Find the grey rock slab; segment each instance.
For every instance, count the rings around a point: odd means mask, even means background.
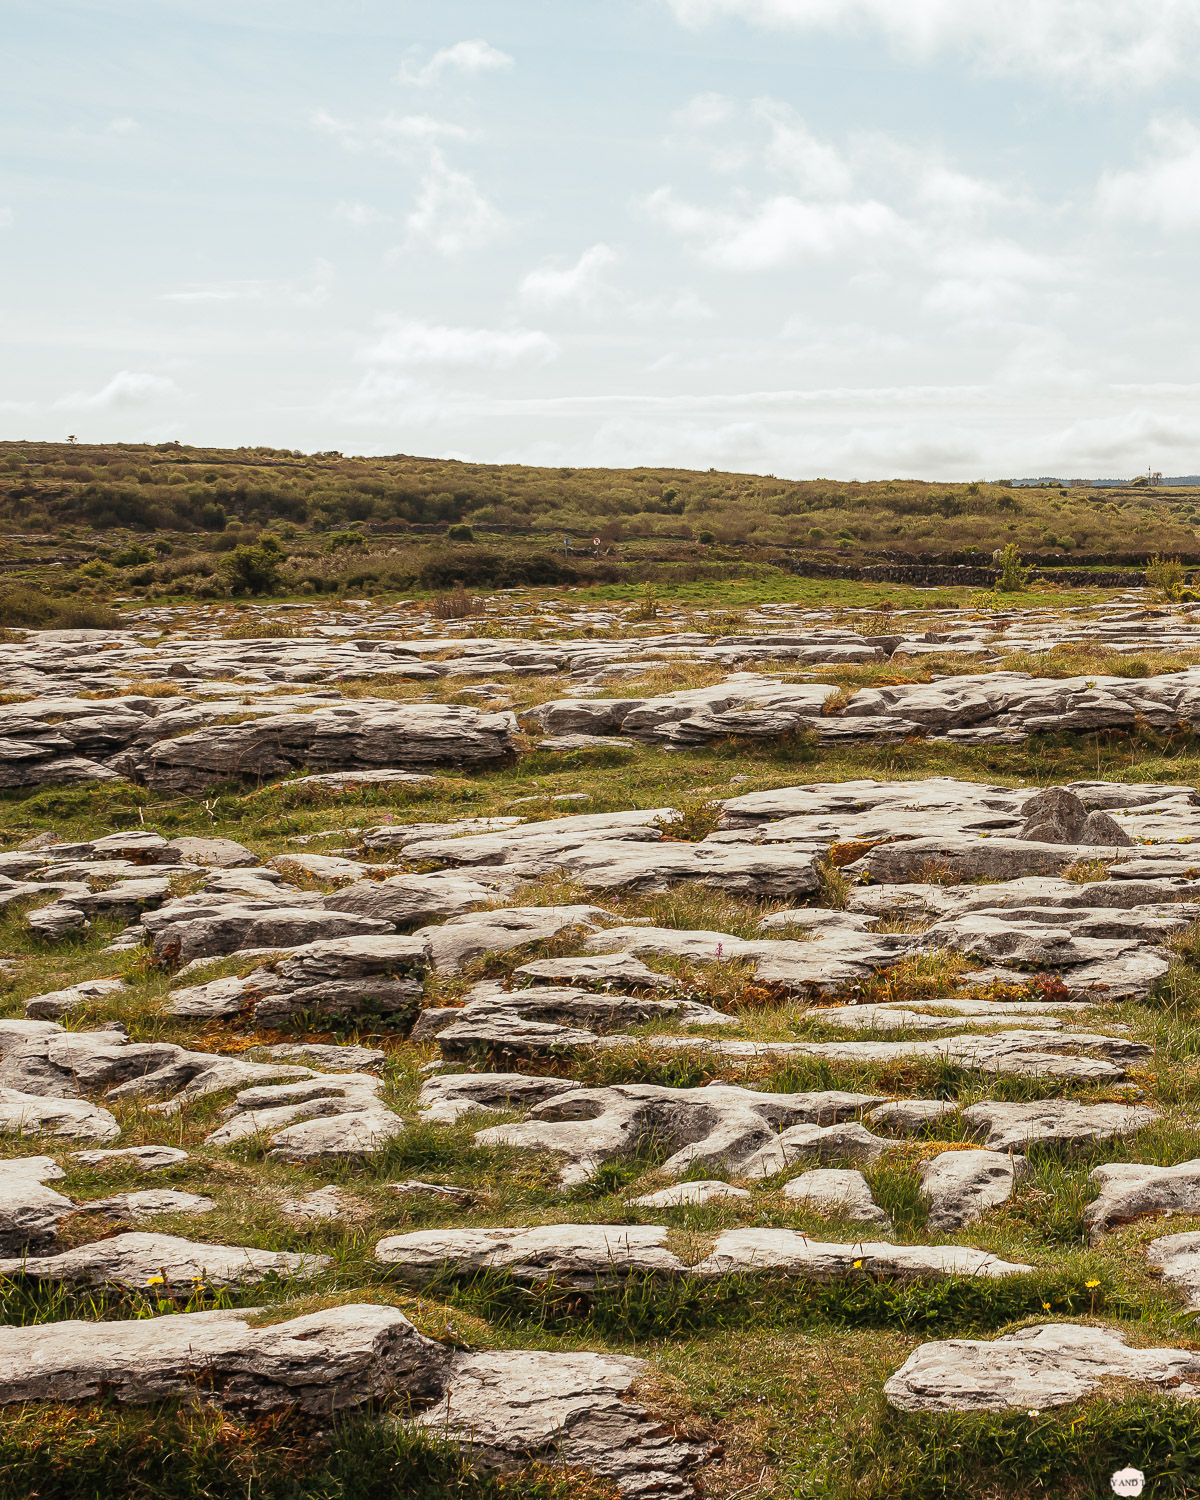
[[[328,1044],[299,1042],[275,1044],[257,1049],[267,1060],[289,1062],[312,1066],[324,1072],[361,1072],[382,1067],[388,1054],[382,1050],[354,1044]]]
[[[208,1197],[187,1192],[164,1189],[148,1189],[112,1195],[106,1198],[81,1202],[78,1207],[81,1212],[102,1214],[112,1219],[131,1222],[143,1218],[174,1214],[203,1214],[211,1212],[218,1207],[216,1201]]]
[[[44,1184],[61,1178],[65,1175],[52,1158],[42,1156],[0,1160],[0,1253],[11,1256],[45,1251],[55,1241],[58,1221],[75,1211],[75,1203]]]
[[[416,1103],[421,1118],[427,1122],[448,1124],[474,1112],[523,1112],[549,1099],[580,1089],[581,1085],[573,1080],[516,1073],[454,1073],[429,1078],[422,1086]]]
[[[1182,1292],[1185,1307],[1190,1310],[1200,1309],[1200,1235],[1194,1231],[1157,1238],[1146,1247],[1147,1263],[1161,1273],[1163,1280]]]
[[[52,1020],[80,1008],[90,1000],[124,992],[129,988],[118,978],[85,980],[66,988],[27,999],[24,1006],[26,1016],[37,1019]]]
[[[856,1221],[890,1228],[890,1220],[875,1202],[865,1178],[860,1171],[852,1169],[814,1169],[786,1182],[782,1190],[783,1196],[791,1202],[798,1203],[822,1213],[832,1213]]]
[[[1027,1169],[1026,1158],[996,1151],[967,1149],[946,1151],[921,1163],[918,1168],[923,1195],[929,1203],[928,1228],[938,1233],[954,1230],[982,1216],[985,1211],[1006,1202],[1011,1196],[1016,1181]]]
[[[452,1364],[444,1396],[414,1420],[442,1439],[461,1446],[477,1467],[510,1470],[532,1461],[586,1468],[615,1484],[624,1500],[689,1500],[695,1491],[687,1475],[710,1454],[708,1448],[676,1438],[669,1426],[653,1420],[630,1395],[635,1380],[647,1369],[645,1362],[626,1356],[577,1352],[493,1351],[458,1355]]]
[[[362,839],[364,848],[376,851],[403,850],[410,844],[431,840],[449,839],[509,830],[524,823],[523,817],[500,817],[465,819],[447,823],[430,823],[384,824],[366,830]]]
[[[402,1119],[384,1106],[376,1106],[303,1120],[286,1127],[271,1137],[268,1155],[273,1159],[298,1164],[331,1161],[359,1161],[378,1154],[390,1141],[403,1133],[406,1127]]]
[[[584,955],[559,959],[536,960],[517,966],[513,972],[514,977],[553,984],[560,982],[568,984],[620,985],[669,991],[678,987],[678,981],[670,975],[650,969],[645,963],[629,954],[624,952],[604,955]]]
[[[90,929],[91,924],[78,906],[60,901],[27,913],[25,917],[25,924],[33,934],[47,942],[59,942],[70,936],[81,935]]]
[[[365,936],[392,931],[391,923],[351,913],[324,910],[305,906],[275,906],[267,910],[235,900],[209,915],[182,915],[179,920],[158,926],[153,933],[153,952],[157,960],[184,964],[198,957],[220,956],[258,948],[284,949],[347,936]]]
[[[740,1173],[751,1178],[763,1178],[782,1170],[796,1160],[836,1161],[845,1159],[850,1160],[875,1161],[891,1147],[891,1143],[875,1136],[855,1120],[826,1126],[799,1123],[784,1130],[766,1146],[741,1162]]]
[[[1109,1163],[1096,1168],[1091,1172],[1091,1181],[1099,1188],[1099,1196],[1083,1211],[1092,1244],[1098,1243],[1105,1233],[1150,1214],[1194,1213],[1200,1210],[1200,1158],[1166,1167],[1137,1163]]]
[[[1029,1265],[1010,1263],[981,1250],[959,1246],[896,1245],[885,1241],[861,1241],[850,1244],[817,1241],[801,1233],[784,1229],[744,1228],[722,1232],[708,1255],[689,1270],[695,1276],[780,1272],[823,1281],[862,1273],[908,1279],[954,1276],[998,1278],[1030,1271]]]
[[[797,908],[773,912],[759,921],[759,930],[769,934],[777,929],[794,927],[806,929],[816,934],[845,931],[865,932],[873,918],[848,911],[840,911],[817,908]]]
[[[66,1139],[109,1141],[120,1135],[120,1127],[115,1118],[109,1111],[82,1099],[46,1097],[26,1094],[7,1088],[0,1088],[0,1133],[18,1133],[24,1135],[48,1135]]]
[[[521,822],[502,831],[405,843],[405,858],[459,866],[526,865],[537,859],[547,860],[547,868],[553,867],[549,857],[592,844],[630,841],[656,843],[663,838],[663,828],[678,816],[673,808],[658,808],[599,814],[581,814],[533,822]]]
[[[385,768],[426,769],[435,765],[475,766],[500,763],[515,756],[516,721],[510,713],[486,713],[450,705],[424,704],[356,707],[340,704],[309,713],[280,714],[237,725],[215,725],[147,746],[133,764],[132,775],[155,790],[192,795],[225,780],[249,781],[277,778],[305,765],[319,772]]]
[[[986,1101],[968,1107],[961,1116],[976,1134],[983,1137],[983,1146],[992,1151],[1019,1150],[1036,1142],[1087,1143],[1131,1135],[1153,1123],[1160,1117],[1157,1111],[1147,1107],[1109,1103],[1086,1105],[1067,1099],[1051,1099],[1030,1103],[1010,1103]]]
[[[741,1026],[740,1019],[698,1002],[593,992],[571,987],[539,986],[509,990],[495,982],[485,981],[474,986],[464,997],[464,1006],[456,1013],[463,1018],[487,1015],[492,1012],[511,1012],[527,1020],[537,1020],[584,1026],[598,1033],[610,1032],[621,1026],[657,1020],[678,1020],[682,1025],[733,1027]]]
[[[1109,1328],[1059,1323],[1027,1327],[992,1340],[956,1339],[922,1344],[886,1383],[883,1391],[891,1406],[911,1412],[1043,1410],[1069,1404],[1095,1393],[1105,1381],[1123,1381],[1152,1393],[1190,1400],[1200,1397],[1200,1357],[1195,1350],[1129,1347],[1122,1332]]]
[[[55,1255],[26,1259],[0,1260],[0,1276],[25,1276],[39,1281],[146,1291],[161,1283],[179,1287],[199,1282],[213,1289],[254,1284],[273,1274],[286,1278],[311,1278],[331,1264],[330,1257],[196,1242],[174,1236],[140,1232],[127,1232]]]
[[[234,840],[221,837],[189,836],[174,836],[171,841],[183,863],[229,870],[259,865],[259,859],[252,851]]]
[[[283,1199],[280,1204],[280,1211],[287,1217],[303,1222],[315,1222],[336,1220],[350,1216],[354,1206],[352,1201],[337,1185],[328,1185],[311,1192],[298,1199]]]
[[[597,843],[555,855],[550,862],[575,882],[591,890],[604,891],[635,889],[647,892],[664,892],[684,882],[756,897],[794,898],[815,893],[820,886],[811,851],[675,842],[664,842],[650,847]]]
[[[337,792],[352,792],[380,786],[426,784],[436,781],[436,775],[411,772],[395,769],[377,769],[379,770],[324,773],[293,778],[279,784],[279,789],[290,790],[301,787]]]
[[[128,1164],[143,1172],[164,1170],[188,1159],[188,1153],[180,1148],[152,1145],[146,1146],[77,1152],[72,1153],[72,1160],[84,1168],[101,1169]]]
[[[561,1224],[523,1229],[489,1228],[426,1230],[385,1238],[375,1246],[375,1260],[394,1269],[401,1278],[420,1284],[442,1273],[464,1278],[485,1271],[503,1271],[521,1282],[553,1278],[556,1284],[585,1289],[613,1283],[630,1274],[681,1275],[686,1265],[664,1246],[669,1232],[661,1226],[627,1226]]]
[[[540,752],[563,754],[579,751],[614,749],[635,749],[635,741],[617,736],[605,736],[581,733],[569,734],[545,736],[536,743],[535,749]]]
[[[468,914],[449,918],[443,925],[421,928],[414,936],[428,945],[435,967],[441,972],[453,973],[484,953],[508,951],[531,943],[548,940],[572,929],[594,932],[597,922],[610,916],[602,908],[580,905],[556,907],[515,907],[474,915]]]
[[[1021,813],[1025,821],[1017,837],[1033,841],[1096,845],[1133,846],[1134,840],[1108,813],[1101,810],[1089,812],[1082,801],[1067,788],[1053,787],[1040,792],[1022,806]]]
[[[624,1084],[606,1088],[573,1090],[533,1106],[524,1122],[485,1128],[474,1137],[481,1146],[499,1144],[550,1152],[566,1158],[560,1177],[565,1187],[587,1180],[604,1161],[634,1155],[639,1142],[651,1136],[673,1151],[660,1170],[677,1177],[694,1164],[707,1164],[740,1175],[769,1176],[800,1156],[851,1155],[872,1150],[873,1136],[848,1124],[860,1110],[881,1101],[876,1097],[832,1091],[800,1094],[772,1094],[720,1084],[683,1090],[647,1084]]]
[[[422,875],[394,875],[384,879],[362,879],[325,899],[325,909],[350,912],[390,922],[397,928],[442,917],[453,916],[475,909],[494,899],[494,889],[464,876],[430,873]]]
[[[233,975],[220,978],[201,985],[181,987],[170,991],[167,998],[167,1015],[200,1019],[222,1019],[238,1015],[246,1006],[251,997],[260,993],[254,976],[240,977]]]
[[[859,860],[845,867],[848,873],[867,876],[873,881],[883,883],[906,883],[919,880],[932,869],[945,871],[954,882],[965,883],[973,880],[1004,881],[1023,876],[1056,876],[1076,861],[1112,860],[1115,852],[1113,846],[1071,846],[1000,837],[982,838],[926,837],[879,845]]]
[[[628,1200],[631,1207],[658,1208],[697,1206],[713,1201],[748,1201],[752,1198],[749,1191],[720,1180],[701,1180],[684,1182]]]
[[[215,1404],[257,1411],[294,1406],[309,1414],[322,1416],[407,1393],[419,1398],[439,1394],[449,1356],[441,1346],[419,1334],[396,1308],[373,1304],[335,1307],[261,1328],[251,1328],[244,1312],[220,1311],[112,1321],[68,1321],[0,1329],[0,1403],[93,1401],[103,1398],[133,1405],[201,1394]]]
[[[461,1016],[453,1024],[438,1031],[437,1041],[442,1057],[447,1061],[465,1061],[487,1058],[497,1065],[595,1046],[599,1039],[594,1032],[565,1025],[526,1020],[514,1011],[489,1010],[483,1015]]]
[[[958,1112],[960,1106],[953,1101],[943,1100],[902,1099],[887,1102],[868,1111],[864,1117],[871,1126],[901,1135],[916,1135],[929,1126],[934,1125]]]

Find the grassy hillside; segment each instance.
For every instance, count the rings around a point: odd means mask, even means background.
[[[1049,563],[1123,561],[1155,553],[1200,556],[1199,491],[1020,489],[989,483],[786,481],[769,476],[662,469],[552,469],[404,457],[357,458],[262,448],[219,451],[171,444],[105,446],[0,442],[0,570],[53,592],[102,601],[112,597],[219,597],[232,593],[286,594],[521,586],[752,582],[789,574],[795,560],[859,563],[929,558],[964,562],[1014,541],[1023,554]]]

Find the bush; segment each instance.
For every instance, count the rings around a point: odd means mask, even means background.
[[[117,567],[132,567],[146,564],[152,561],[154,555],[149,548],[136,543],[113,554],[112,561]]]
[[[221,571],[233,593],[267,594],[279,588],[282,558],[273,539],[265,538],[256,545],[238,545],[222,560]]]
[[[1030,569],[1023,565],[1018,549],[1014,543],[1009,543],[1002,551],[999,558],[1000,575],[995,584],[996,591],[1019,592],[1024,590],[1028,580]]]
[[[327,539],[325,545],[327,551],[332,553],[345,548],[364,547],[367,539],[360,533],[351,531],[340,531],[332,533]]]
[[[1184,579],[1183,566],[1178,558],[1165,558],[1155,553],[1144,573],[1146,584],[1173,598],[1182,587]]]
[[[697,540],[704,545],[710,545],[714,544],[716,539],[714,533],[709,530],[703,530],[698,533]]]
[[[120,625],[120,618],[116,611],[104,606],[82,604],[57,598],[33,587],[24,585],[10,585],[0,591],[0,627],[36,628],[118,629]]]
[[[448,539],[461,542],[474,542],[474,535],[472,527],[466,524],[459,524],[448,527],[447,532]]]

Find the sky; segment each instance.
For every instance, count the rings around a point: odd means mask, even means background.
[[[409,454],[509,463],[738,469],[789,477],[960,479],[1200,473],[1200,0],[437,0],[5,0],[0,15],[0,438],[163,442]]]

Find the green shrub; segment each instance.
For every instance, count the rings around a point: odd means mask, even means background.
[[[238,545],[222,560],[221,571],[233,593],[267,594],[278,588],[280,581],[282,558],[273,539],[264,539],[255,545]]]
[[[327,551],[332,553],[347,548],[362,547],[366,546],[366,538],[360,533],[352,531],[340,531],[329,534],[325,546]]]
[[[14,584],[0,589],[0,627],[100,629],[115,629],[120,627],[120,618],[116,611],[105,606],[84,604],[55,597],[32,586]]]
[[[448,527],[447,534],[448,539],[461,542],[474,542],[474,534],[472,526],[464,524],[459,524]]]
[[[1155,554],[1144,573],[1146,584],[1169,596],[1173,596],[1181,589],[1184,579],[1184,571],[1180,560]]]
[[[1020,553],[1014,543],[1009,543],[1002,551],[999,558],[1000,575],[997,580],[995,586],[998,591],[1011,592],[1019,592],[1025,590],[1030,570],[1022,564]]]

